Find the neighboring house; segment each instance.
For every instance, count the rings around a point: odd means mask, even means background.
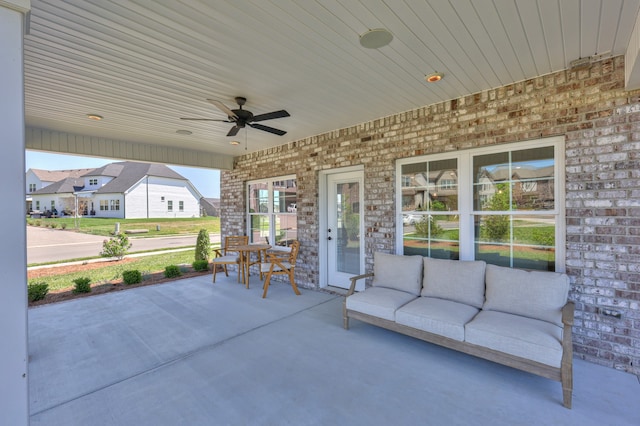
[[[165,165],[133,162],[115,162],[96,169],[86,169],[79,177],[66,177],[31,193],[32,203],[34,210],[56,210],[60,213],[86,215],[98,217],[123,218],[199,217],[200,213],[199,201],[202,197],[195,187],[185,178]],[[51,172],[51,176],[55,176],[55,172]]]
[[[219,217],[220,199],[218,198],[201,198],[200,203],[202,214],[208,216]]]
[[[33,205],[31,194],[54,183],[62,181],[67,178],[78,178],[81,176],[94,170],[91,167],[86,169],[60,170],[53,171],[38,169],[29,169],[26,173],[26,186],[25,190],[26,194],[26,212],[45,210],[48,206]]]

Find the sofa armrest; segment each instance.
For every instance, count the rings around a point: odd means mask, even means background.
[[[572,326],[574,322],[574,317],[575,303],[571,301],[568,301],[562,309],[562,322],[565,326]]]
[[[351,281],[351,285],[347,294],[347,297],[353,294],[355,290],[356,283],[358,280],[374,276],[374,273],[367,273],[360,275],[351,277],[350,279]]]

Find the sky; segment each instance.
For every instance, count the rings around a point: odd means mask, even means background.
[[[69,155],[32,151],[27,150],[25,153],[26,161],[26,171],[31,168],[49,170],[61,170],[91,168],[96,168],[112,162],[125,161],[110,159]],[[204,198],[220,198],[220,171],[209,169],[168,165],[169,167],[190,181],[201,194]]]

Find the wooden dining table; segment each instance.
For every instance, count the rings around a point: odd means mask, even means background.
[[[261,264],[266,255],[266,251],[272,247],[268,244],[250,244],[246,245],[242,245],[234,246],[234,251],[239,252],[240,268],[242,272],[242,278],[247,290],[249,287],[249,270],[251,265],[256,264]],[[251,253],[257,253],[257,258],[256,262],[251,263]]]

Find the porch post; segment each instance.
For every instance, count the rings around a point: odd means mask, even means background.
[[[23,59],[23,40],[25,29],[25,19],[30,8],[30,0],[0,0],[0,64],[2,71],[0,82],[0,126],[2,130],[0,164],[0,198],[3,202],[0,245],[0,266],[2,273],[0,284],[0,367],[0,416],[2,424],[13,425],[29,425],[28,377],[27,302],[25,206],[25,137]]]

